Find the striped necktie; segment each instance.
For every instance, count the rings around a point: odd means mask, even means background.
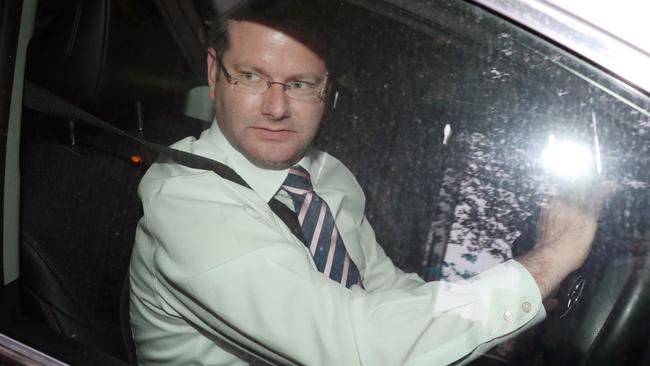
[[[356,266],[350,258],[336,227],[333,216],[326,202],[313,191],[309,173],[303,168],[297,165],[289,169],[289,173],[282,187],[291,197],[303,232],[304,238],[318,270],[333,280],[342,284],[348,288],[355,284],[362,286],[359,272]]]

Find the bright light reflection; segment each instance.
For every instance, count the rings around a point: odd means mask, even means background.
[[[551,172],[561,176],[573,179],[586,175],[589,171],[593,169],[593,160],[591,150],[585,146],[569,141],[556,141],[555,137],[552,133],[549,137],[549,143],[543,151],[541,157],[544,168]]]

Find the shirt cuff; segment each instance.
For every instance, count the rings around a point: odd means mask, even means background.
[[[489,269],[470,279],[469,282],[475,284],[477,289],[483,293],[481,297],[487,300],[490,322],[491,336],[497,338],[519,330],[526,329],[538,323],[546,317],[546,312],[542,304],[542,300],[538,285],[532,276],[523,265],[514,260],[510,260]]]

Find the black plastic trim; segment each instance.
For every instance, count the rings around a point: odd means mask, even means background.
[[[14,0],[16,1],[4,1],[0,2],[0,110],[0,171],[2,175],[2,179],[0,179],[0,201],[4,208],[4,180],[8,125],[10,112],[15,64],[22,8],[22,1]],[[4,285],[4,257],[0,251],[0,280]],[[4,222],[3,212],[0,210],[0,223]],[[0,237],[4,237],[4,232],[2,227],[0,227]]]

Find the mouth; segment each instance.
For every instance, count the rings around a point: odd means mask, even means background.
[[[295,133],[295,131],[289,129],[275,128],[255,127],[250,128],[254,131],[254,133],[263,139],[267,140],[280,141],[287,139]]]

